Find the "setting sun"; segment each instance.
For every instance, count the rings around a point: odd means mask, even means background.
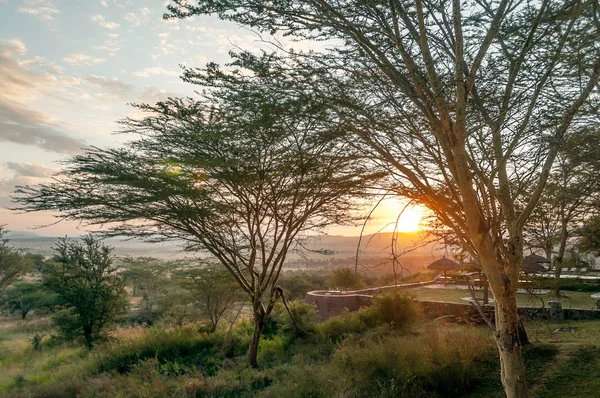
[[[378,216],[382,221],[385,220],[388,225],[383,230],[387,232],[391,232],[395,230],[398,232],[414,232],[422,229],[420,223],[424,216],[424,209],[419,206],[409,206],[405,208],[406,204],[394,198],[383,201],[378,212]],[[402,213],[399,220],[397,228],[395,228],[395,223],[401,211]]]

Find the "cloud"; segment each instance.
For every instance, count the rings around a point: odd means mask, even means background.
[[[60,124],[53,122],[51,118],[47,115],[23,104],[6,102],[0,99],[0,141],[6,141],[19,144],[35,146],[50,151],[61,153],[77,153],[82,147],[86,146],[83,140],[73,138],[65,134],[62,130]]]
[[[64,132],[65,128],[50,116],[22,102],[34,99],[41,94],[48,95],[47,90],[57,86],[60,82],[55,76],[45,72],[36,72],[29,69],[32,64],[25,61],[20,61],[18,57],[26,54],[27,49],[21,41],[15,39],[0,41],[0,94],[0,141],[36,146],[50,151],[62,153],[75,153],[86,144],[83,140],[73,138]]]
[[[100,3],[103,7],[108,7],[108,5],[106,1],[105,0],[101,0]]]
[[[135,91],[135,87],[133,85],[120,81],[117,77],[109,78],[102,76],[90,75],[82,79],[86,82],[96,87],[101,88],[103,92],[101,93],[100,97],[107,99],[117,99],[129,96]]]
[[[72,65],[80,66],[81,65],[94,65],[108,61],[106,59],[93,57],[85,54],[79,53],[73,53],[63,59],[63,61]]]
[[[135,75],[141,77],[148,77],[157,75],[178,76],[182,73],[179,71],[170,71],[165,69],[161,67],[149,67],[140,71],[134,72],[132,73]]]
[[[159,101],[163,101],[171,97],[182,97],[182,95],[176,93],[170,92],[150,86],[146,86],[144,90],[140,95],[139,100],[144,103],[151,103],[149,104],[155,103]]]
[[[14,171],[16,175],[32,177],[44,178],[52,176],[56,171],[56,169],[49,168],[41,164],[33,162],[20,163],[14,162],[7,162],[6,165],[7,168]]]
[[[23,55],[27,53],[27,49],[25,45],[21,40],[17,39],[7,39],[0,42],[2,52],[15,54],[18,55]]]
[[[49,1],[41,0],[28,0],[24,3],[32,7],[19,7],[18,10],[20,12],[25,13],[36,16],[44,21],[50,21],[54,19],[54,15],[61,12]]]
[[[137,27],[143,23],[150,21],[150,17],[148,16],[153,12],[149,8],[145,7],[144,8],[138,9],[136,13],[127,13],[124,17],[126,21],[130,22],[132,25]]]
[[[91,15],[90,19],[95,22],[97,22],[101,27],[112,30],[119,28],[120,26],[118,23],[106,21],[104,17],[100,14],[96,14],[92,16]]]
[[[10,178],[0,178],[0,206],[5,205],[5,206],[10,205],[10,201],[8,200],[7,196],[14,192],[16,186],[21,185],[35,185],[46,181],[60,170],[60,169],[49,168],[38,163],[23,163],[9,162],[5,164],[5,168],[14,172],[14,175]]]

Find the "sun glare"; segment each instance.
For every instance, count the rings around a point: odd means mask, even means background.
[[[414,232],[420,230],[420,223],[423,216],[422,213],[415,208],[407,208],[402,214],[399,220],[398,225],[397,232]]]
[[[388,232],[396,231],[401,232],[415,232],[422,229],[420,225],[423,216],[423,209],[419,207],[409,206],[405,209],[404,208],[405,204],[396,199],[391,199],[382,203],[382,207],[380,213],[381,218],[387,220],[387,225],[384,230]],[[404,210],[399,220],[397,228],[395,229],[395,222],[403,208]]]

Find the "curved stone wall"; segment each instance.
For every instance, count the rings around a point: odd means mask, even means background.
[[[373,295],[379,293],[396,288],[403,288],[403,289],[422,286],[434,283],[433,281],[422,282],[409,284],[385,286],[382,287],[343,292],[335,291],[312,291],[307,293],[305,301],[316,306],[318,312],[321,320],[325,320],[342,313],[346,309],[351,312],[371,305]]]

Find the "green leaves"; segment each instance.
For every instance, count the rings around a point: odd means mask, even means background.
[[[56,294],[57,304],[63,308],[53,315],[53,320],[67,339],[81,338],[90,349],[95,342],[106,337],[106,329],[114,324],[127,308],[127,303],[123,280],[116,273],[116,268],[113,264],[111,250],[91,235],[83,236],[82,241],[70,241],[65,238],[60,240],[55,247],[56,254],[51,261],[47,262],[43,271],[43,284],[45,288]]]

